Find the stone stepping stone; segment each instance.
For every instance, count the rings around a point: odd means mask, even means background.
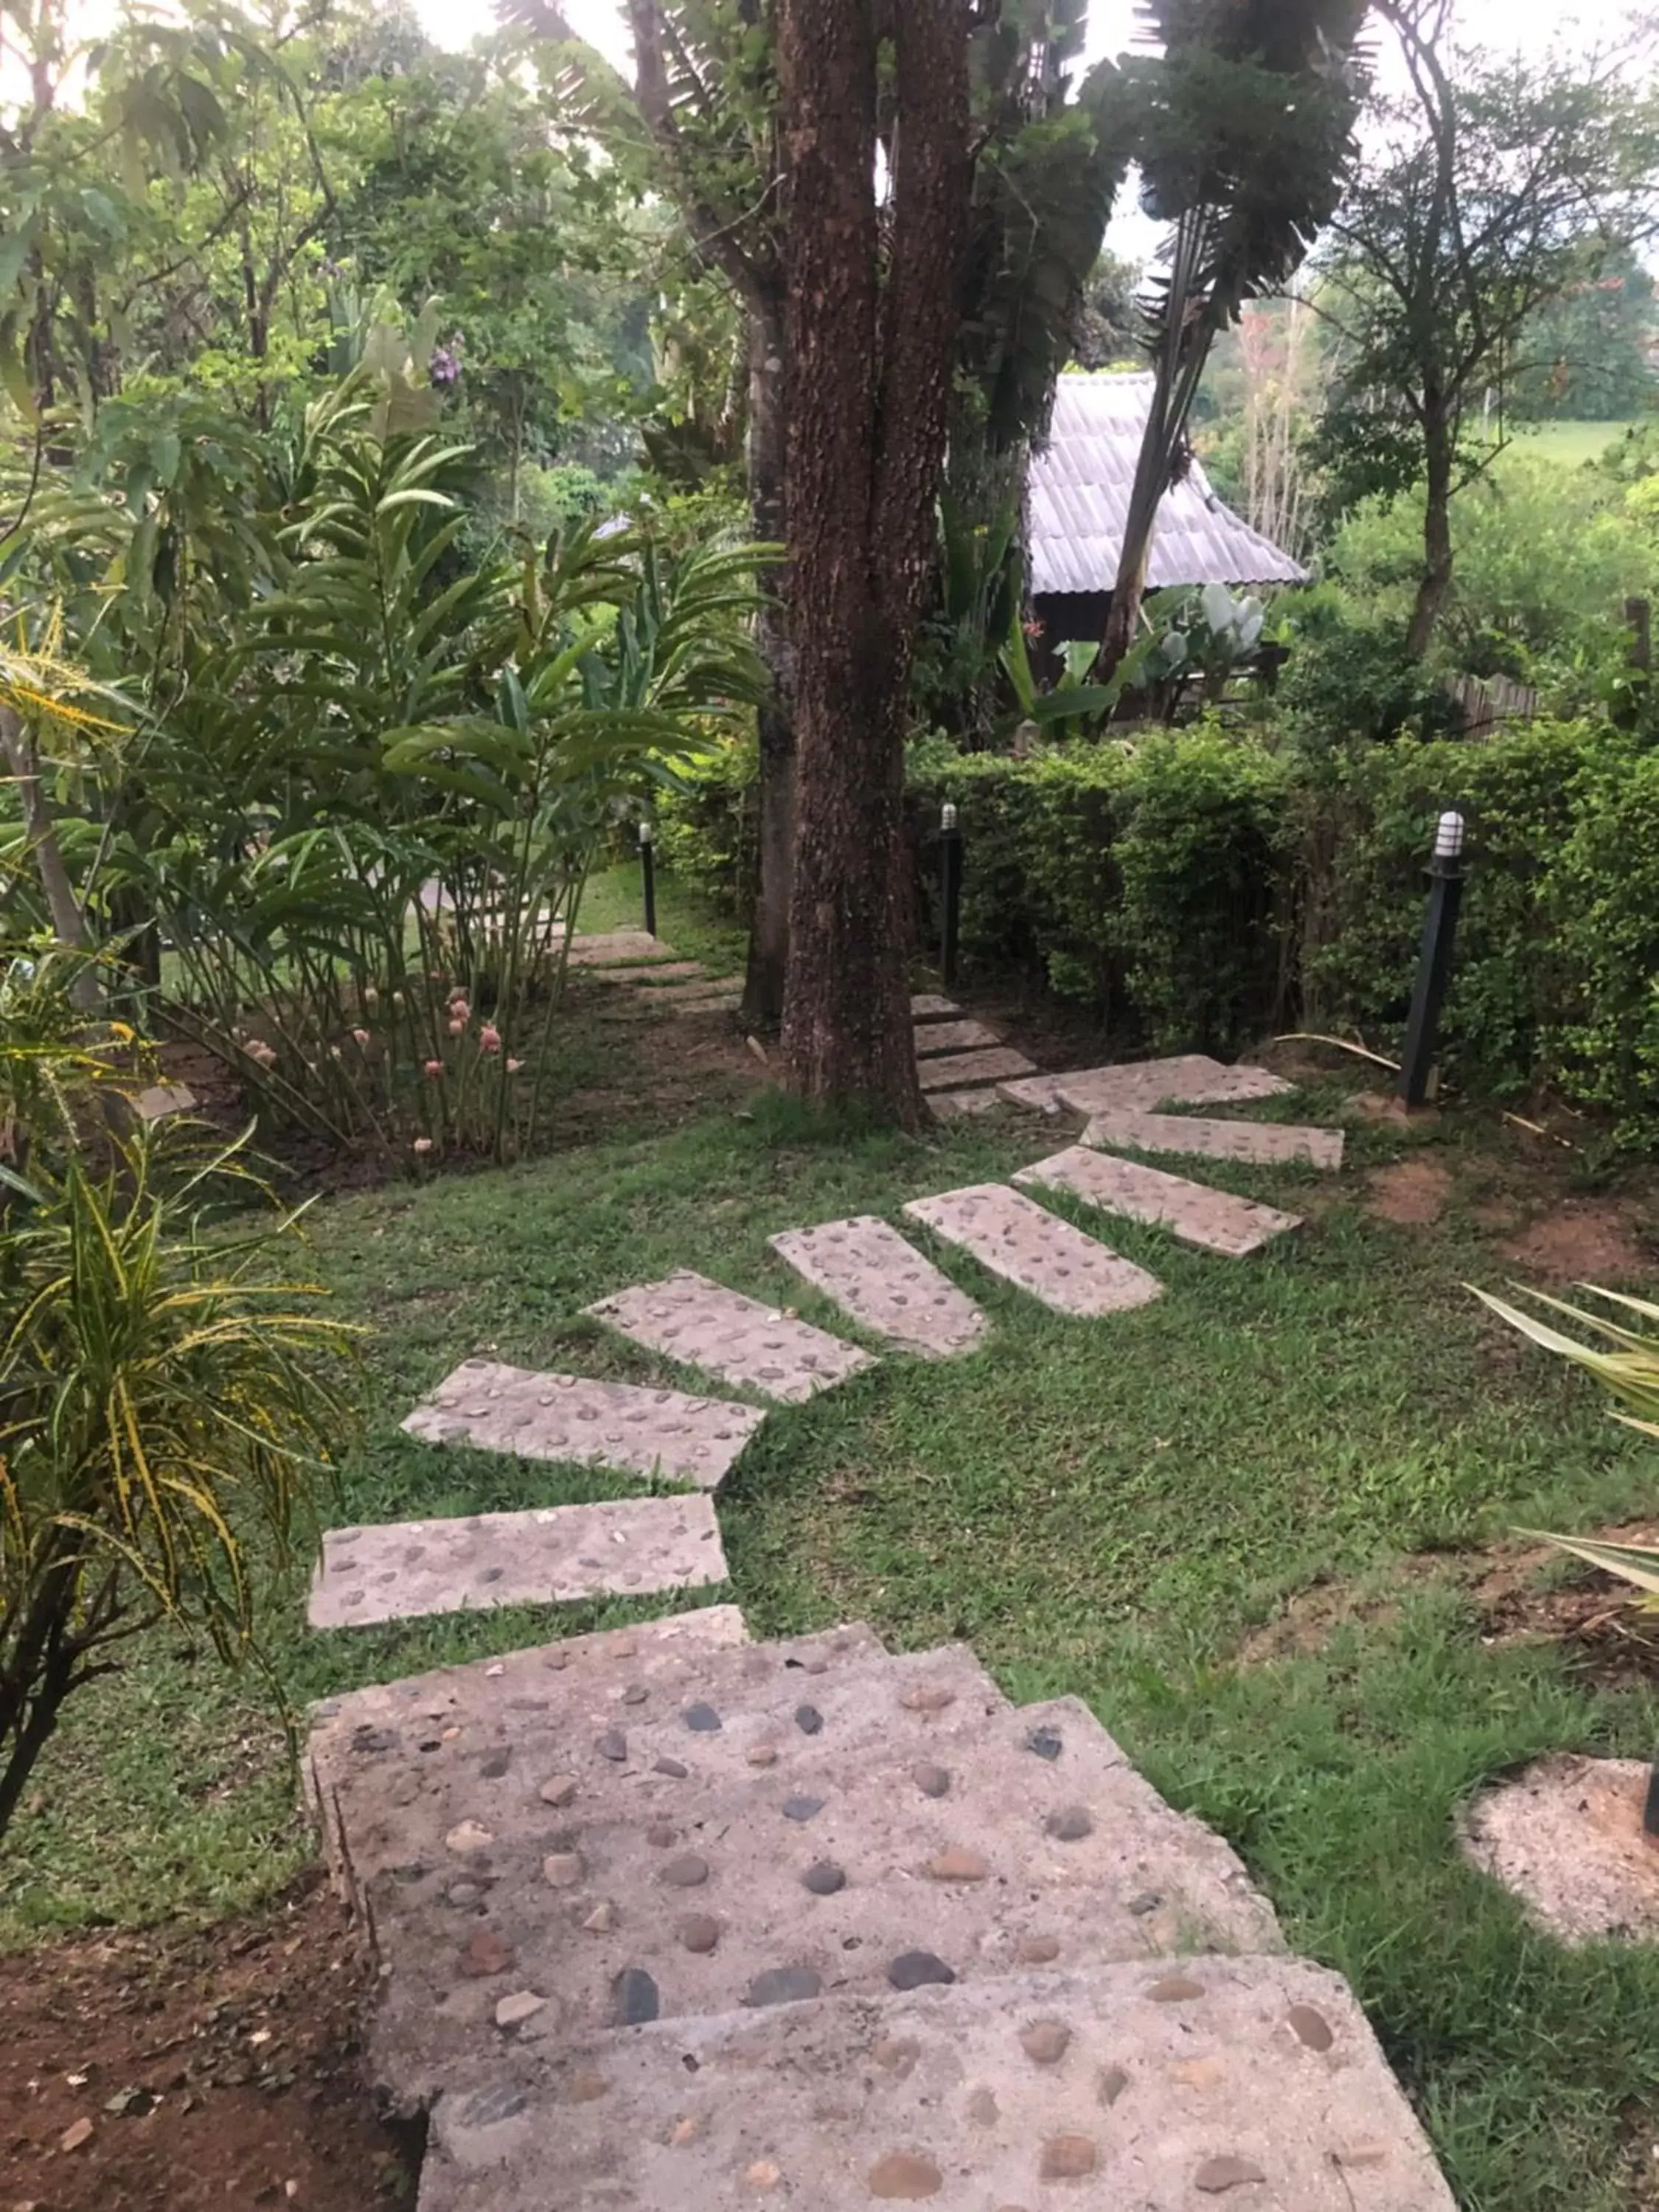
[[[918,1356],[938,1358],[965,1352],[979,1342],[987,1330],[987,1320],[981,1310],[887,1222],[866,1215],[775,1235],[768,1242],[797,1272],[836,1302],[855,1322]]]
[[[729,1578],[711,1499],[701,1495],[486,1514],[459,1519],[387,1524],[327,1531],[308,1602],[309,1624],[319,1630],[530,1602],[571,1602],[605,1595],[641,1595],[721,1583]]]
[[[669,960],[646,965],[609,964],[595,968],[590,981],[601,983],[663,989],[668,984],[707,980],[707,971],[697,962]]]
[[[1088,1115],[1125,1106],[1152,1109],[1166,1103],[1196,1105],[1237,1103],[1288,1094],[1295,1086],[1265,1070],[1241,1063],[1231,1067],[1205,1054],[1190,1054],[1030,1077],[1002,1085],[1003,1095],[1013,1103],[1049,1111],[1062,1106]]]
[[[173,1116],[195,1113],[198,1103],[193,1091],[184,1083],[150,1085],[138,1091],[131,1100],[131,1110],[141,1122],[154,1123]]]
[[[927,1021],[960,1015],[963,1011],[957,1003],[940,994],[929,993],[912,995],[910,1005],[913,1018],[919,1021]]]
[[[903,1212],[1055,1310],[1081,1319],[1100,1317],[1144,1304],[1161,1294],[1162,1286],[1154,1277],[1019,1193],[1000,1184],[981,1184],[909,1202]]]
[[[997,1032],[975,1019],[920,1024],[915,1030],[915,1042],[916,1053],[921,1056],[997,1047],[1002,1042]]]
[[[557,2172],[559,2212],[704,2212],[750,2202],[856,2212],[884,2202],[935,2201],[946,2209],[1073,2204],[1087,2212],[1190,2212],[1211,2204],[1243,2212],[1454,2212],[1454,2201],[1424,2131],[1346,1981],[1302,1960],[1208,1957],[1170,1973],[1135,1963],[889,1993],[880,2004],[834,1993],[766,2014],[671,2021],[581,2040],[554,2057],[535,2045],[439,2096],[422,2178],[422,2212],[529,2212],[547,2203],[547,2175]]]
[[[921,1060],[919,1069],[919,1081],[923,1092],[961,1088],[971,1085],[991,1084],[1031,1071],[1035,1065],[1024,1055],[1008,1047]]]
[[[1264,1164],[1304,1164],[1333,1171],[1342,1167],[1345,1133],[1336,1129],[1165,1115],[1121,1107],[1094,1116],[1081,1141],[1092,1148],[1170,1153]]]
[[[677,957],[672,945],[641,929],[626,929],[616,932],[577,935],[570,939],[568,958],[572,966],[635,965],[651,960],[672,960]]]
[[[1297,1217],[1139,1163],[1076,1146],[1017,1172],[1015,1183],[1066,1190],[1110,1213],[1166,1228],[1183,1242],[1229,1256],[1243,1257],[1301,1224]]]
[[[587,1306],[585,1311],[647,1348],[781,1401],[799,1402],[874,1363],[871,1354],[690,1271],[678,1271],[659,1282],[634,1287]]]
[[[1224,1841],[1161,1800],[1078,1699],[1016,1711],[962,1646],[891,1658],[865,1642],[817,1641],[713,1655],[670,1680],[645,1664],[590,1670],[586,1696],[569,1697],[562,1680],[536,1712],[517,1694],[488,1715],[425,1698],[362,1721],[356,1699],[331,1723],[327,1756],[313,1761],[318,1795],[338,1829],[330,1856],[368,1899],[383,1974],[373,2035],[376,2080],[401,2098],[420,2079],[442,2079],[444,2053],[479,2053],[457,1985],[459,1948],[478,1932],[479,1873],[488,1891],[485,1928],[512,1945],[514,1986],[560,1996],[559,2037],[606,2027],[617,1976],[630,1968],[651,1977],[663,2017],[738,2009],[763,1976],[793,1967],[879,2001],[890,1990],[897,1962],[930,1954],[938,1980],[1216,1950],[1281,1948],[1277,1920]],[[820,1868],[840,1873],[838,1886],[808,1882]]]
[[[927,1105],[936,1118],[944,1121],[977,1115],[1001,1109],[1006,1103],[995,1088],[978,1090],[932,1092],[927,1095]]]
[[[456,1368],[401,1425],[406,1432],[434,1445],[466,1444],[527,1459],[612,1468],[641,1476],[684,1481],[712,1492],[719,1487],[764,1419],[763,1410],[741,1404],[472,1359]]]

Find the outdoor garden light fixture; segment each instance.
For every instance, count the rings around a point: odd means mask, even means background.
[[[656,909],[654,860],[653,825],[648,818],[641,820],[638,832],[638,842],[641,862],[645,932],[648,936],[654,937],[656,933]]]
[[[1399,1094],[1409,1108],[1425,1103],[1433,1063],[1438,1021],[1450,967],[1464,874],[1461,862],[1467,824],[1461,813],[1449,809],[1439,817],[1429,869],[1430,893],[1401,1070]]]
[[[1454,811],[1448,811],[1440,816],[1434,850],[1435,858],[1438,860],[1454,860],[1461,856],[1464,846],[1466,830],[1464,817]]]
[[[962,881],[962,842],[957,805],[947,800],[942,804],[940,816],[940,882],[942,912],[940,971],[945,989],[954,987],[957,973]]]

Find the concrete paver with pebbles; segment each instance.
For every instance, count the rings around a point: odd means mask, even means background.
[[[1152,1109],[1165,1103],[1198,1105],[1237,1103],[1288,1094],[1295,1086],[1263,1069],[1244,1064],[1231,1066],[1200,1054],[1032,1076],[1000,1085],[1004,1096],[1012,1103],[1043,1109],[1064,1108],[1090,1115],[1123,1106]]]
[[[766,1416],[763,1410],[741,1403],[519,1368],[485,1360],[469,1360],[452,1372],[402,1424],[405,1431],[435,1445],[464,1444],[535,1460],[612,1468],[649,1479],[661,1477],[717,1490]]]
[[[668,961],[648,965],[629,966],[608,963],[596,966],[589,981],[622,986],[664,988],[707,979],[707,972],[699,963],[690,961]]]
[[[913,995],[910,1003],[912,1018],[918,1021],[927,1021],[960,1015],[963,1011],[957,1002],[939,994],[927,993]]]
[[[927,1105],[935,1117],[944,1121],[977,1115],[1005,1108],[1006,1103],[994,1088],[931,1092],[927,1098]]]
[[[679,1271],[659,1282],[631,1288],[587,1306],[586,1311],[647,1348],[781,1401],[799,1402],[874,1363],[871,1354],[690,1271]]]
[[[988,1325],[981,1310],[885,1221],[867,1215],[774,1235],[769,1243],[797,1272],[836,1302],[855,1322],[903,1348],[924,1357],[942,1358],[967,1352],[981,1340]]]
[[[890,1996],[879,2007],[845,1998],[655,2026],[550,2050],[545,2038],[503,2047],[491,2067],[447,2089],[435,2107],[420,2212],[495,2212],[547,2203],[547,2176],[556,2171],[560,2212],[711,2212],[751,2202],[853,2212],[882,2202],[938,2201],[942,2208],[1017,2208],[1066,2203],[1120,2212],[1192,2212],[1203,2204],[1320,2212],[1453,2212],[1453,2198],[1361,2010],[1339,1976],[1300,1960],[1192,1960],[1173,1988],[1145,1965],[1118,1964],[1086,1973],[1032,1974]]]
[[[1304,1164],[1333,1171],[1342,1167],[1345,1136],[1340,1129],[1169,1115],[1120,1107],[1096,1115],[1085,1129],[1082,1141],[1092,1148],[1182,1155],[1262,1164]]]
[[[328,1531],[310,1595],[307,1617],[314,1628],[347,1627],[378,1621],[530,1602],[573,1601],[608,1595],[640,1595],[722,1583],[728,1575],[712,1501],[702,1495],[550,1508]]]
[[[400,2098],[432,2074],[489,2056],[491,2007],[505,1988],[527,1988],[550,2000],[526,2036],[580,2037],[616,2024],[619,1977],[648,1976],[659,2015],[709,2014],[756,2002],[765,1976],[793,1970],[827,1991],[890,1990],[896,1962],[927,1958],[936,1981],[1208,1948],[1269,1950],[1280,1943],[1274,1917],[1222,1840],[1165,1806],[1078,1701],[1016,1712],[963,1649],[894,1658],[854,1647],[826,1652],[820,1639],[767,1668],[724,1659],[696,1681],[697,1699],[653,1691],[630,1706],[625,1668],[611,1698],[553,1735],[538,1721],[507,1745],[431,1733],[432,1715],[352,1733],[341,1823],[386,1982],[373,2039],[377,2083]],[[395,1796],[407,1801],[364,1832],[366,1813]]]
[[[983,1083],[988,1084],[1032,1071],[1035,1063],[1012,1048],[1000,1047],[996,1048],[921,1059],[919,1065],[919,1081],[923,1093]]]
[[[572,967],[603,967],[643,961],[672,960],[677,957],[674,948],[641,929],[627,929],[590,935],[579,934],[571,939],[568,957]]]
[[[998,1032],[975,1019],[918,1023],[915,1030],[915,1048],[919,1057],[1000,1046],[1002,1041]]]
[[[999,1183],[972,1186],[908,1203],[902,1211],[947,1242],[968,1252],[989,1270],[1022,1288],[1054,1310],[1081,1318],[1100,1317],[1146,1304],[1161,1293],[1157,1279],[1022,1194]]]
[[[1228,1256],[1244,1257],[1300,1224],[1300,1218],[1140,1163],[1075,1145],[1017,1172],[1016,1184],[1065,1190],[1110,1213],[1166,1228],[1183,1242]]]

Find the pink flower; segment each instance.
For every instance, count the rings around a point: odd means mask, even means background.
[[[376,987],[369,985],[365,987],[362,994],[363,1003],[371,1008],[378,1005],[379,994]]]
[[[499,1030],[492,1024],[487,1024],[481,1028],[478,1040],[480,1049],[488,1055],[501,1052],[502,1041]]]
[[[452,1018],[465,1024],[471,1018],[471,1010],[469,1002],[465,996],[458,994],[449,1000],[449,1012]]]
[[[434,1141],[430,1137],[423,1136],[413,1139],[412,1149],[416,1155],[423,1156],[431,1153],[434,1149]]]
[[[447,1024],[447,1033],[453,1036],[458,1036],[464,1033],[465,1024],[464,1018],[451,1018]]]
[[[356,1028],[352,1030],[353,1039],[360,1048],[366,1048],[370,1042],[370,1032],[365,1029]]]
[[[428,1078],[434,1079],[440,1077],[443,1072],[444,1064],[441,1060],[430,1059],[424,1063],[424,1073]]]
[[[521,1071],[524,1064],[521,1059],[507,1058],[505,1062],[506,1073],[510,1075],[515,1075]]]

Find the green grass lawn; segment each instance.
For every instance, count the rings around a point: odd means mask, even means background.
[[[1553,1746],[1647,1753],[1659,1718],[1651,1694],[1599,1689],[1550,1647],[1490,1647],[1455,1560],[1521,1522],[1587,1524],[1651,1509],[1658,1463],[1580,1382],[1502,1332],[1462,1286],[1506,1277],[1472,1202],[1526,1169],[1501,1134],[1450,1127],[1433,1145],[1461,1194],[1435,1229],[1389,1226],[1363,1207],[1364,1171],[1414,1139],[1362,1124],[1352,1171],[1328,1183],[1296,1171],[1218,1171],[1218,1181],[1310,1212],[1301,1237],[1241,1265],[1125,1225],[1111,1241],[1168,1285],[1158,1303],[1103,1323],[1067,1323],[945,1255],[996,1323],[980,1351],[940,1366],[895,1357],[811,1404],[774,1410],[721,1502],[736,1592],[757,1636],[863,1616],[898,1647],[967,1638],[1015,1698],[1080,1692],[1164,1792],[1231,1837],[1279,1909],[1293,1943],[1350,1975],[1423,2111],[1464,2205],[1489,2212],[1630,2212],[1659,2117],[1659,1960],[1645,1950],[1569,1953],[1529,1931],[1507,1898],[1465,1868],[1452,1843],[1455,1808],[1483,1778]],[[526,1168],[331,1200],[313,1215],[316,1263],[348,1313],[371,1324],[363,1440],[346,1462],[341,1521],[463,1512],[624,1493],[607,1478],[422,1447],[398,1434],[401,1415],[459,1359],[476,1352],[648,1382],[675,1372],[578,1318],[584,1302],[679,1265],[833,1319],[766,1250],[768,1232],[1007,1172],[1046,1149],[1044,1131],[972,1125],[923,1140],[825,1130],[765,1097],[653,1135],[630,1129]],[[80,1699],[0,1863],[0,1943],[70,1928],[239,1909],[283,1881],[307,1852],[281,1741],[257,1684],[158,1648]],[[272,1662],[292,1700],[649,1611],[516,1609],[484,1618],[308,1637],[289,1591],[269,1623]],[[1376,1596],[1315,1649],[1249,1662],[1240,1643],[1289,1595],[1325,1578]],[[1346,1086],[1291,1103],[1296,1117],[1335,1109]]]
[[[1597,422],[1562,420],[1516,427],[1513,450],[1522,454],[1532,454],[1571,466],[1599,460],[1608,447],[1621,441],[1629,431],[1642,427],[1645,417],[1632,421]]]

